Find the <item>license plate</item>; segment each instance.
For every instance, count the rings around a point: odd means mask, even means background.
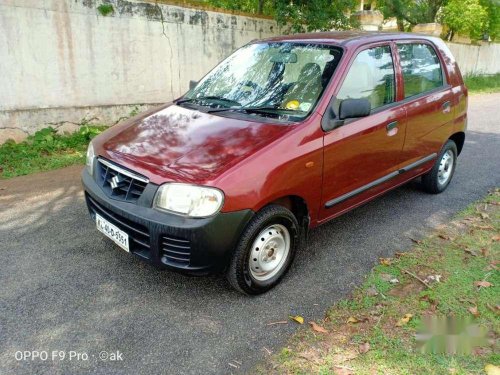
[[[129,253],[129,239],[128,234],[118,228],[102,217],[96,213],[96,223],[97,229],[115,242],[115,243]]]

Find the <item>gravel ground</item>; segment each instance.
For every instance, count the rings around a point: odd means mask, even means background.
[[[282,284],[264,296],[249,298],[232,291],[221,277],[195,278],[158,270],[121,250],[97,232],[86,211],[79,179],[80,166],[0,182],[0,374],[77,374],[84,373],[107,374],[220,374],[239,373],[249,369],[260,359],[278,348],[298,326],[292,323],[267,326],[269,322],[286,320],[289,314],[300,314],[308,320],[322,317],[326,308],[349,293],[379,259],[411,247],[411,238],[419,238],[486,193],[488,189],[500,185],[500,128],[498,111],[500,94],[470,96],[469,131],[454,179],[446,192],[435,197],[422,192],[417,181],[402,187],[313,231],[308,246],[298,254],[293,268]],[[32,350],[47,352],[47,360],[17,360],[16,356]],[[112,354],[121,351],[123,360],[99,360],[102,351]],[[60,353],[52,351],[66,351],[65,360],[59,360]]]

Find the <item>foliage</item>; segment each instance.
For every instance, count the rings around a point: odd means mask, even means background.
[[[488,34],[492,40],[498,40],[500,36],[500,9],[499,0],[378,0],[375,7],[383,13],[385,18],[395,17],[400,31],[410,31],[413,26],[420,23],[444,22],[455,32],[471,36],[473,39],[482,37],[483,33]],[[200,0],[204,3],[216,7],[236,11],[274,16],[281,25],[290,23],[294,32],[353,28],[359,26],[349,16],[351,10],[357,6],[357,0],[342,0],[338,1],[326,0]]]
[[[296,0],[292,1],[288,0],[203,0],[209,5],[226,9],[263,14],[273,16],[280,25],[290,24],[293,32],[314,31],[323,31],[335,29],[347,29],[358,26],[356,21],[351,19],[349,15],[351,11],[356,7],[357,0]]]
[[[498,365],[499,357],[496,346],[496,341],[500,332],[498,293],[500,278],[499,268],[500,242],[500,189],[496,189],[482,201],[472,205],[457,216],[451,224],[424,240],[414,240],[416,248],[409,252],[397,253],[395,258],[383,258],[367,277],[363,285],[355,290],[352,296],[335,304],[327,313],[326,319],[312,324],[310,329],[303,329],[294,335],[286,347],[269,358],[259,371],[266,374],[433,374],[453,374],[458,375],[492,373],[487,370]],[[423,318],[429,316],[453,317],[458,321],[471,321],[488,330],[491,341],[486,340],[469,355],[433,353],[429,344],[442,338],[434,333],[434,341],[428,341],[425,351],[418,348],[417,339],[426,337],[415,335],[423,325]]]
[[[274,7],[273,6],[274,0],[204,0],[204,3],[214,7],[236,11],[259,14],[272,15]]]
[[[339,0],[335,1],[329,0],[297,0],[292,2],[288,0],[275,0],[275,17],[279,24],[283,24],[290,23],[294,32],[313,31],[325,31],[335,29],[348,29],[357,26],[349,15],[350,11],[355,8],[357,2],[354,0]]]
[[[112,4],[102,4],[98,6],[97,9],[102,16],[106,16],[114,12],[114,9]]]
[[[485,8],[488,14],[488,23],[487,27],[486,32],[492,40],[500,40],[500,4],[499,0],[480,0],[481,5]]]
[[[405,23],[411,26],[421,23],[431,23],[436,21],[436,18],[440,8],[446,4],[447,0],[423,0],[419,1],[407,0],[379,0],[377,3],[377,8],[383,12],[385,18],[395,17],[397,19],[400,30],[403,31],[403,26]]]
[[[488,21],[488,11],[480,4],[479,0],[450,0],[447,5],[443,9],[443,21],[449,28],[451,32],[451,37],[456,33],[461,35],[468,36],[472,39],[481,39],[483,32],[487,29]]]
[[[466,85],[470,92],[500,92],[500,73],[492,75],[468,75],[464,77],[465,86]]]
[[[500,38],[500,8],[498,0],[423,0],[419,1],[407,0],[378,0],[376,8],[383,12],[385,18],[395,17],[397,21],[398,27],[401,31],[410,31],[413,26],[420,23],[427,23],[440,22],[448,26],[451,32],[450,38],[456,33],[469,36],[473,39],[480,39],[484,33],[488,33],[492,40]]]
[[[7,178],[31,173],[41,171],[54,169],[80,163],[84,164],[87,145],[90,140],[106,128],[102,126],[89,126],[85,125],[80,127],[78,132],[68,135],[58,135],[55,129],[49,127],[41,130],[29,137],[22,143],[8,142],[0,146],[0,178]]]

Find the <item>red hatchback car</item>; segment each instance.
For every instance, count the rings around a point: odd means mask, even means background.
[[[467,91],[456,63],[445,43],[438,38],[409,34],[334,32],[292,35],[251,42],[235,52],[198,82],[192,82],[191,90],[182,98],[135,117],[102,133],[90,143],[87,155],[87,165],[82,175],[87,205],[98,229],[124,249],[159,266],[194,274],[203,274],[223,270],[232,286],[248,295],[267,291],[279,282],[290,266],[298,247],[306,237],[309,230],[421,175],[422,185],[429,193],[441,193],[451,181],[464,142],[467,119]]]

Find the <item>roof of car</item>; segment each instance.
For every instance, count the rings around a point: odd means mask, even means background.
[[[352,44],[363,44],[369,42],[392,40],[413,39],[424,39],[431,40],[433,37],[421,34],[397,32],[374,32],[355,30],[350,30],[348,31],[316,32],[310,33],[305,33],[286,35],[269,38],[262,40],[268,42],[284,42],[288,41],[293,42],[317,43],[347,45]]]

